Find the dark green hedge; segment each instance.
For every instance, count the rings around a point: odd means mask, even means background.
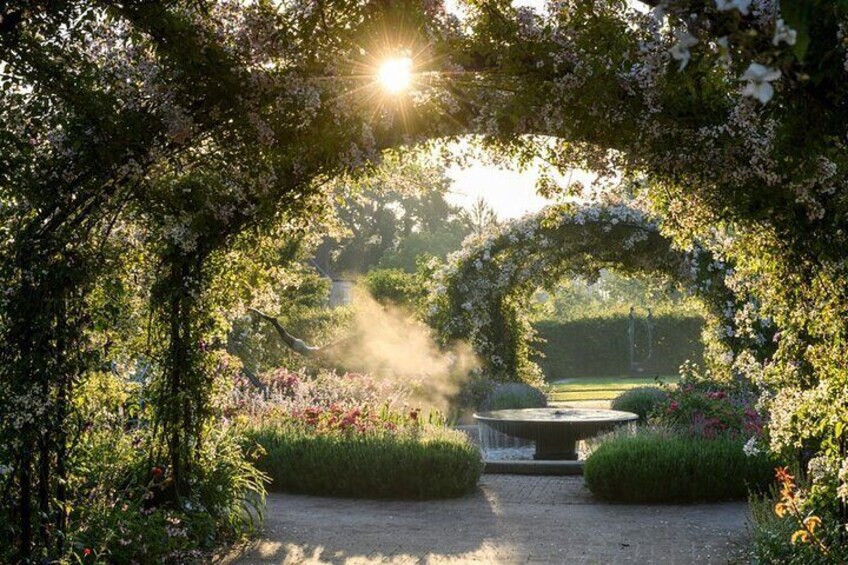
[[[627,374],[629,369],[628,344],[629,318],[625,315],[597,318],[587,318],[566,322],[543,321],[535,325],[540,337],[547,341],[539,347],[545,357],[535,359],[542,369],[547,379],[552,380],[570,377],[613,376]],[[659,375],[676,374],[681,364],[688,359],[701,364],[703,360],[703,347],[701,337],[704,321],[699,317],[689,317],[664,315],[654,318],[654,340],[652,359],[642,366],[644,373]],[[637,361],[641,355],[642,347],[639,343],[645,341],[645,327],[643,318],[637,321]]]
[[[639,503],[716,501],[746,498],[751,490],[764,491],[773,480],[775,463],[765,455],[746,456],[743,450],[744,440],[727,438],[707,439],[647,431],[630,436],[618,436],[602,443],[588,458],[584,467],[585,482],[594,495],[608,501]]]
[[[269,490],[328,496],[374,498],[423,499],[458,497],[475,489],[482,470],[480,451],[459,432],[442,431],[428,437],[416,438],[403,435],[359,436],[324,435],[293,433],[274,428],[251,431],[249,438],[263,447],[266,453],[256,461],[256,467],[271,477]]]

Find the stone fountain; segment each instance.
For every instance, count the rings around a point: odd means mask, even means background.
[[[484,437],[482,431],[485,426],[507,436],[529,440],[535,443],[535,452],[532,457],[537,460],[578,460],[577,442],[611,430],[618,426],[636,421],[639,417],[634,413],[612,410],[573,408],[530,408],[489,411],[473,414]]]

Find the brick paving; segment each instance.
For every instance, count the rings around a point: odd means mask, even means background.
[[[353,564],[376,563],[409,564],[473,563],[625,564],[722,564],[738,554],[745,541],[745,503],[732,503],[693,505],[617,505],[595,502],[579,477],[546,477],[484,474],[479,491],[461,499],[421,502],[357,500],[274,494],[269,496],[264,537],[244,550],[241,556],[231,556],[223,561],[242,565],[275,564]]]

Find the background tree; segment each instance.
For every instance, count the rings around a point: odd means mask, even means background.
[[[461,210],[445,201],[451,182],[440,165],[412,155],[395,155],[387,159],[377,168],[358,178],[336,180],[335,233],[328,236],[316,250],[316,262],[322,271],[338,276],[350,276],[364,273],[376,266],[402,268],[410,272],[414,271],[417,256],[424,253],[443,257],[450,251],[457,249],[468,232],[461,218]]]

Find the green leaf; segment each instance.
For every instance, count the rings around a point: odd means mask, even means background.
[[[781,0],[780,5],[781,9],[781,13],[786,24],[793,28],[797,33],[796,43],[793,47],[793,51],[798,60],[803,60],[810,43],[809,26],[809,22],[815,3],[807,0]]]

